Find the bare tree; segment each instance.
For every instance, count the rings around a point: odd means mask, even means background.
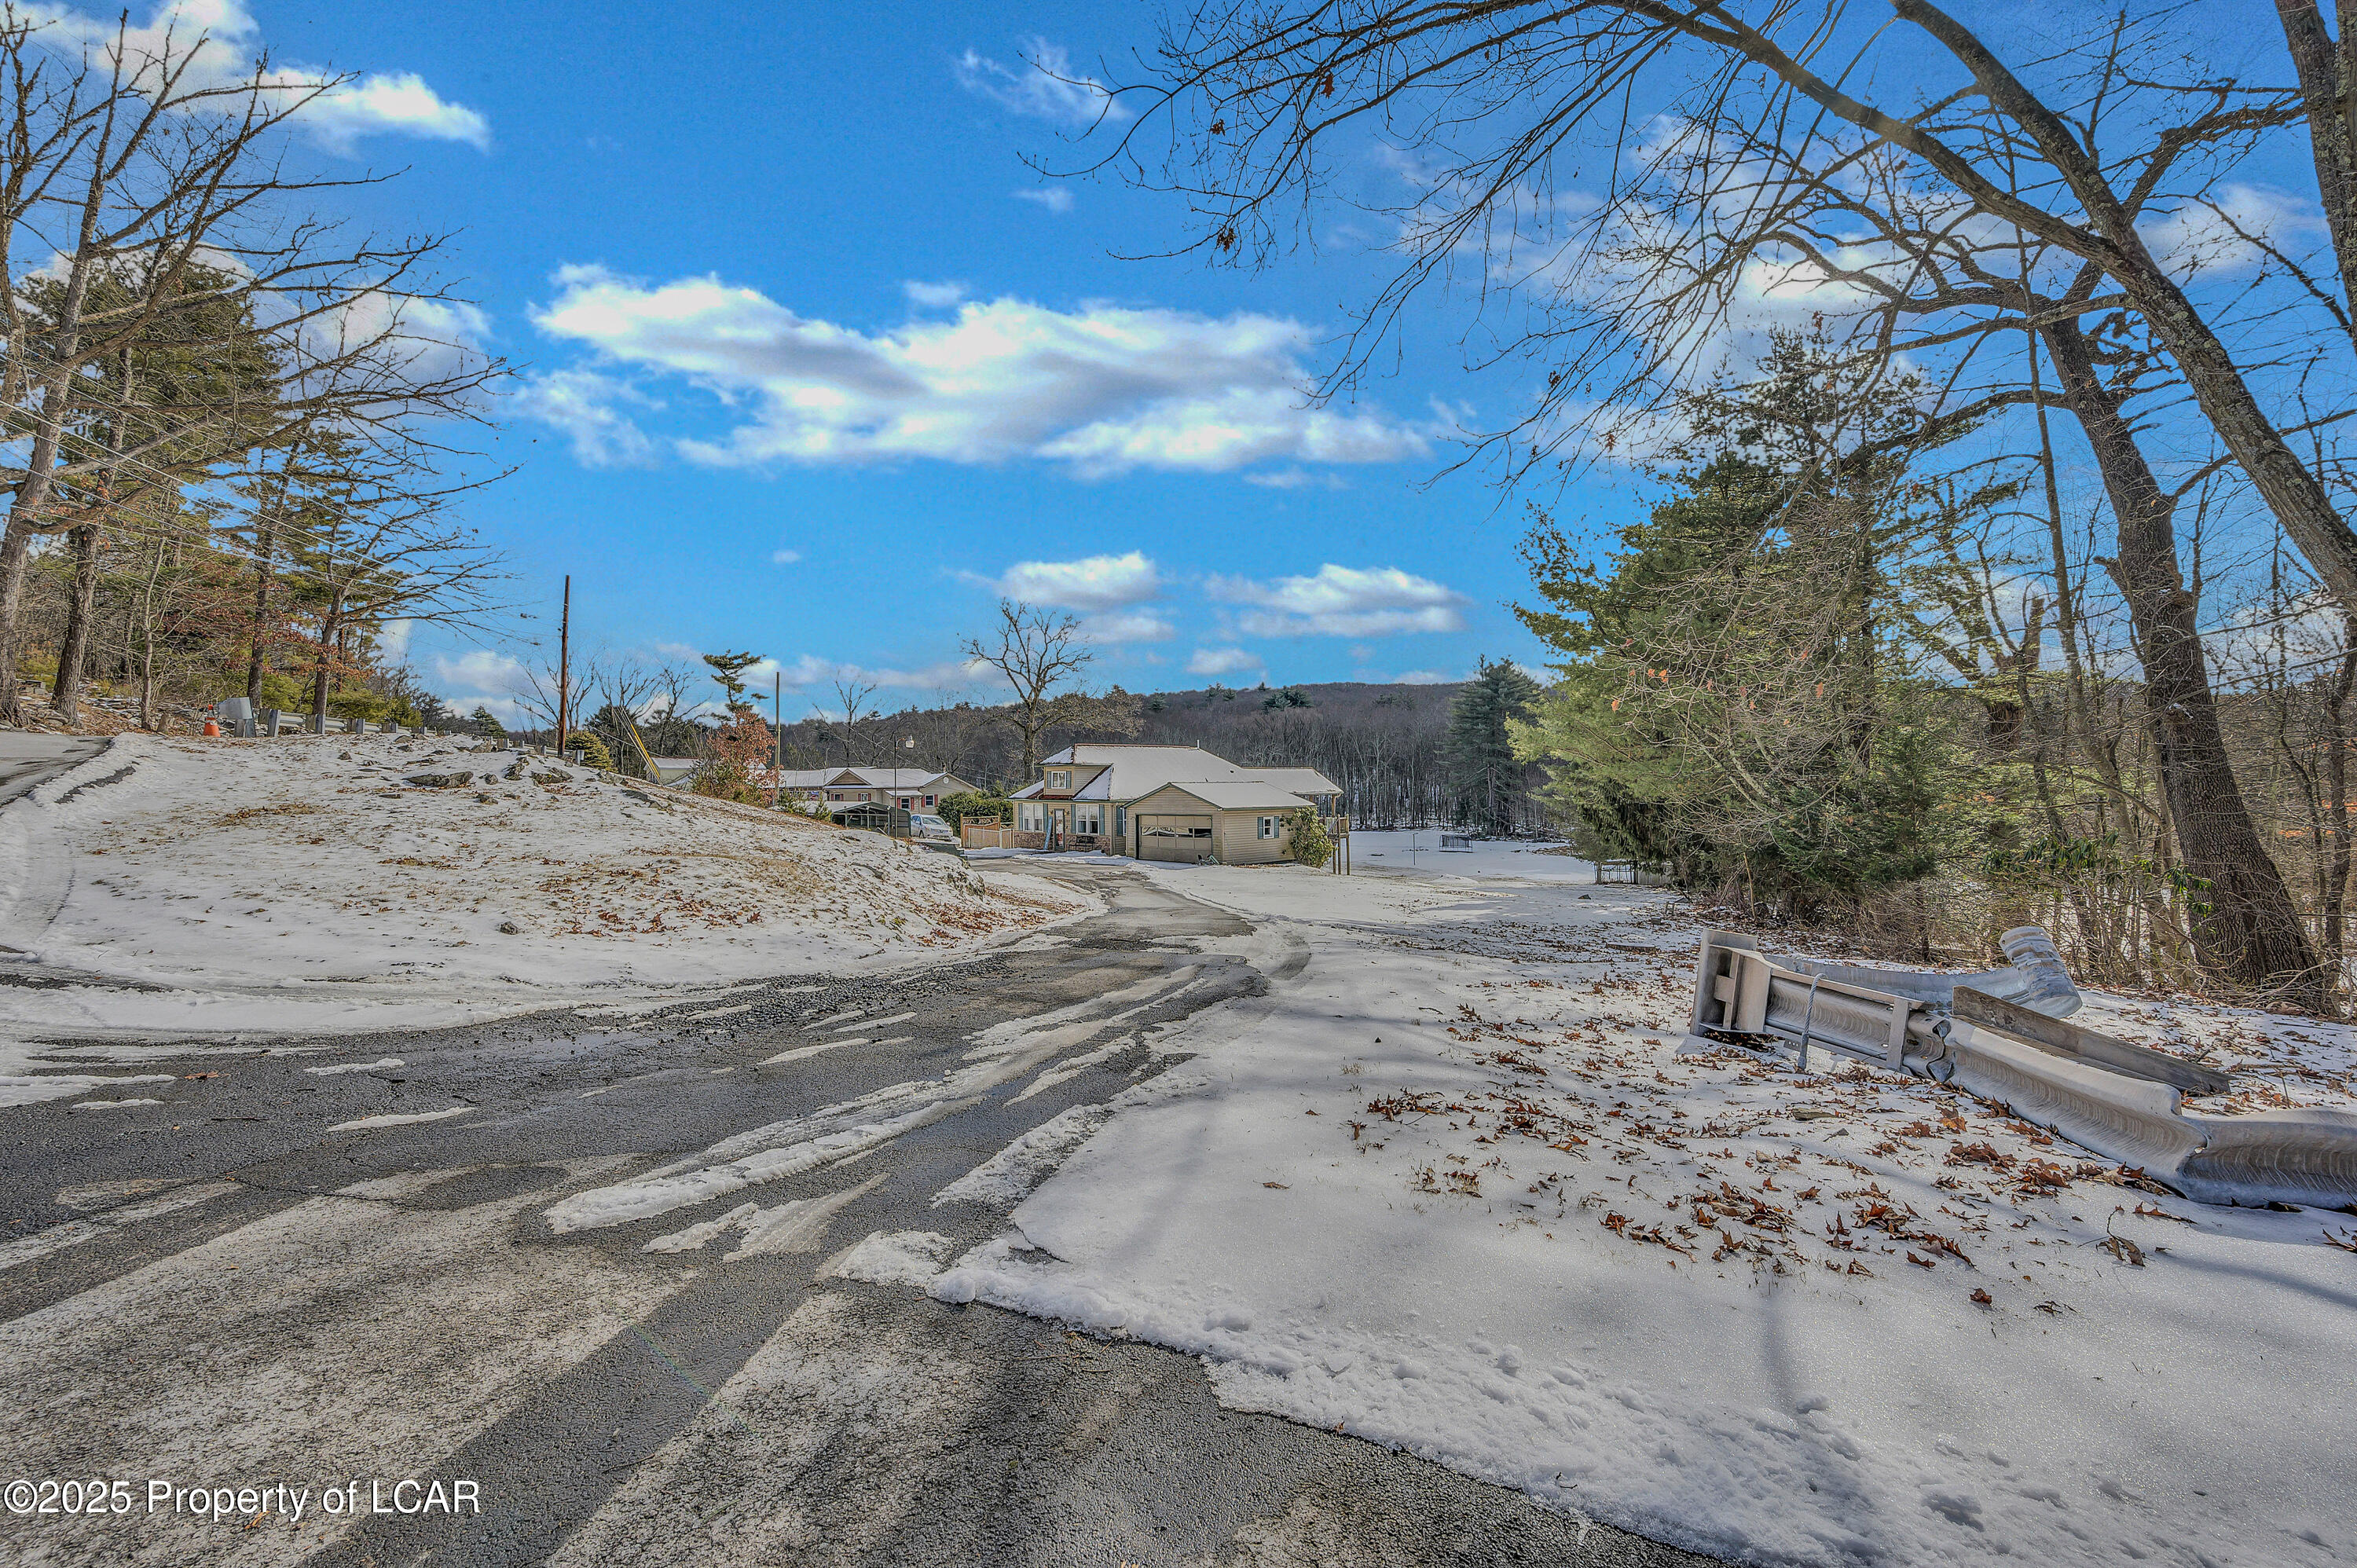
[[[1078,679],[1095,658],[1076,617],[1003,598],[998,603],[999,622],[987,635],[965,638],[960,648],[969,658],[996,668],[1008,682],[1015,699],[1006,719],[1017,732],[1021,743],[1020,777],[1028,781],[1036,771],[1040,758],[1040,736],[1070,709],[1058,707],[1067,695],[1059,689]]]
[[[2190,161],[2246,154],[2255,137],[2309,123],[2335,238],[2356,235],[2347,175],[2357,144],[2347,37],[2330,48],[2314,0],[2279,0],[2301,90],[2251,85],[2165,58],[2190,14],[2172,5],[2093,19],[2077,38],[2018,44],[2023,63],[1931,0],[1889,0],[1895,25],[1853,16],[1840,1],[1456,0],[1404,8],[1369,0],[1209,0],[1167,27],[1156,80],[1120,90],[1160,108],[1126,122],[1112,161],[1186,196],[1204,220],[1199,243],[1218,256],[1265,257],[1319,190],[1347,132],[1362,129],[1428,162],[1420,193],[1396,210],[1409,261],[1371,306],[1336,380],[1348,381],[1416,289],[1467,260],[1480,267],[1484,297],[1530,299],[1552,287],[1570,323],[1507,332],[1508,348],[1554,359],[1540,403],[1500,440],[1535,460],[1595,433],[1594,411],[1624,394],[1684,367],[1759,281],[1760,237],[1831,170],[1888,158],[1956,202],[1956,221],[1985,221],[2093,268],[2170,358],[2208,427],[2342,606],[2357,609],[2357,532],[2335,500],[2331,466],[2291,439],[2313,422],[2298,387],[2262,386],[2230,340],[2244,291],[2200,295],[2138,228],[2161,182]],[[2312,331],[2346,362],[2352,343],[2351,304],[2266,236],[2245,233],[2287,282],[2275,309],[2316,316]],[[1595,200],[1559,199],[1560,160],[1590,156],[1609,170]],[[1632,233],[1647,257],[1686,256],[1680,269],[1647,268],[1618,299],[1598,299],[1627,256]],[[1641,91],[1656,100],[1669,132],[1630,145],[1629,103]],[[1157,118],[1173,132],[1173,151],[1149,164],[1143,137]],[[1665,165],[1704,179],[1666,202],[1656,187]],[[2195,188],[2184,203],[2232,229],[2228,206]],[[2123,146],[2094,140],[2092,119],[2140,130]],[[1884,94],[1882,82],[1921,84],[1906,103]],[[1741,162],[1762,145],[1779,150],[1764,167]]]
[[[335,222],[289,209],[330,191],[377,178],[292,176],[277,152],[286,124],[341,79],[290,87],[260,63],[244,79],[214,85],[194,66],[208,40],[169,31],[151,47],[123,26],[110,43],[75,58],[51,52],[42,23],[11,8],[0,14],[0,142],[13,156],[0,181],[6,346],[0,396],[9,435],[24,442],[23,461],[0,475],[14,489],[0,548],[0,722],[16,722],[18,624],[33,539],[105,521],[131,476],[157,486],[210,475],[222,463],[323,419],[349,436],[418,448],[417,414],[465,414],[486,377],[485,362],[420,340],[441,293],[420,276],[442,242],[339,237]],[[133,379],[90,373],[162,335],[188,356],[263,349],[278,371],[264,393],[238,380],[181,403],[137,402]],[[58,256],[36,332],[27,317],[25,264],[46,267]]]
[[[871,759],[874,748],[862,725],[881,716],[869,703],[878,686],[873,682],[863,680],[856,671],[840,671],[832,682],[836,700],[835,713],[841,714],[840,736],[846,765],[867,764]],[[834,714],[828,714],[830,723]]]
[[[305,542],[292,553],[291,568],[295,595],[315,628],[311,656],[311,712],[315,724],[324,721],[337,680],[359,671],[350,653],[353,632],[396,619],[478,628],[494,611],[490,587],[501,576],[500,558],[446,516],[448,495],[414,492],[404,482],[412,477],[362,463],[342,466],[315,495],[316,512],[295,511],[303,523]]]
[[[2236,786],[2173,530],[2181,499],[2225,464],[2235,467],[2344,606],[2357,604],[2357,539],[2332,490],[2342,480],[2332,433],[2357,410],[2347,292],[2353,224],[2334,220],[2340,277],[2236,213],[2230,183],[2305,119],[2327,210],[2345,213],[2352,134],[2347,37],[2332,53],[2311,0],[2280,5],[2302,91],[2245,84],[2182,59],[2182,12],[2166,6],[2107,16],[2057,42],[1995,44],[1929,0],[1891,0],[1898,26],[1854,22],[1839,5],[1587,0],[1573,5],[1451,3],[1405,11],[1349,0],[1340,5],[1203,5],[1167,34],[1158,81],[1136,91],[1159,102],[1178,132],[1175,154],[1138,176],[1184,191],[1206,220],[1200,242],[1215,255],[1265,257],[1317,190],[1345,128],[1373,129],[1425,163],[1423,182],[1394,210],[1408,261],[1372,305],[1335,380],[1345,384],[1413,293],[1466,263],[1480,267],[1481,299],[1536,306],[1500,349],[1545,362],[1545,390],[1515,424],[1488,436],[1514,475],[1648,435],[1742,330],[1780,308],[1846,318],[1864,360],[1937,366],[1924,418],[1966,427],[2012,407],[2033,411],[2043,446],[2049,409],[2075,419],[2094,455],[2119,530],[2109,563],[2130,609],[2170,828],[2191,869],[2212,886],[2193,934],[2209,971],[2316,1006],[2320,978],[2296,906]],[[2164,481],[2138,436],[2185,404],[2222,450]],[[2260,263],[2253,283],[2148,236],[2163,218],[2211,231],[2209,245]],[[2059,548],[2055,608],[2067,657],[2077,660],[2077,594]],[[1577,157],[1602,172],[1594,201],[1564,201],[1556,185]],[[1643,92],[1667,111],[1634,139],[1625,105]],[[1871,62],[1901,38],[1912,50],[1908,70],[1877,74]],[[1923,85],[1900,103],[1880,81]],[[1986,351],[2008,336],[2029,357]]]

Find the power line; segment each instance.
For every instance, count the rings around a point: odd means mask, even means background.
[[[157,467],[143,457],[124,456],[114,466],[145,473],[158,482],[176,489],[198,482]],[[315,548],[322,547],[323,535],[318,530],[303,528],[292,516],[282,516],[274,527],[274,533],[288,534]],[[164,435],[170,434],[154,416],[137,414],[128,403],[119,404],[111,412],[145,425],[154,435]],[[367,526],[348,511],[329,501],[318,500],[315,507],[357,529]],[[11,350],[28,362],[46,362],[52,370],[65,368],[63,362],[17,345]],[[356,558],[364,565],[391,569],[390,560],[355,552]],[[244,558],[260,561],[261,556],[248,552]],[[226,482],[219,476],[207,483]]]

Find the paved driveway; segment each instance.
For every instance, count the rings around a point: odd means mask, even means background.
[[[573,1011],[457,1031],[257,1046],[169,1046],[136,1060],[110,1047],[105,1071],[172,1076],[102,1091],[115,1104],[78,1110],[70,1099],[0,1113],[0,1480],[125,1482],[93,1517],[0,1514],[0,1560],[47,1564],[729,1564],[1696,1563],[1705,1560],[1540,1509],[1525,1498],[1355,1439],[1219,1407],[1196,1360],[1137,1343],[1103,1343],[985,1305],[946,1306],[908,1285],[843,1277],[829,1266],[874,1233],[931,1230],[959,1250],[1002,1233],[1019,1192],[935,1206],[935,1194],[1064,1110],[1101,1103],[1161,1066],[1144,1043],[1158,1027],[1262,990],[1244,921],[1116,869],[1050,868],[1105,897],[1110,913],[972,962],[894,975],[780,981],[634,1016]],[[227,1516],[194,1510],[192,1488],[225,1488]]]
[[[0,805],[11,800],[53,778],[100,754],[109,743],[105,737],[84,737],[0,729]]]

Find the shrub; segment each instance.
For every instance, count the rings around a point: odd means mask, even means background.
[[[1334,846],[1320,818],[1309,808],[1301,808],[1290,813],[1291,842],[1295,859],[1301,865],[1314,868],[1321,868],[1328,865],[1332,856]]]
[[[356,718],[374,722],[382,721],[392,705],[390,699],[363,688],[345,688],[331,692],[327,704],[328,713],[339,719],[350,720]]]
[[[773,746],[772,732],[761,719],[750,716],[721,727],[711,738],[711,757],[696,769],[692,787],[696,793],[750,805],[765,805],[768,795],[754,783],[753,767],[768,760]]]
[[[603,740],[593,731],[573,731],[568,737],[570,745],[581,750],[583,765],[608,772],[616,770],[614,759]]]
[[[961,828],[965,821],[989,823],[1010,821],[1013,813],[1012,802],[1004,797],[983,792],[963,792],[940,798],[936,812],[953,828]]]

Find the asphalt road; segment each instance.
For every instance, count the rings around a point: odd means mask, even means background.
[[[963,1563],[1090,1564],[1697,1563],[1708,1561],[1541,1509],[1523,1497],[1354,1439],[1218,1407],[1192,1359],[827,1273],[827,1263],[871,1231],[938,1230],[962,1250],[1003,1231],[1006,1205],[931,1205],[933,1194],[1065,1108],[1099,1102],[1148,1071],[1152,1033],[1211,1004],[1247,1006],[1296,960],[1241,921],[1123,872],[1048,865],[1111,898],[1112,915],[972,962],[881,978],[780,982],[633,1017],[565,1011],[476,1029],[202,1050],[136,1069],[174,1079],[111,1091],[159,1103],[77,1112],[68,1101],[6,1112],[0,1148],[0,1480],[125,1482],[94,1516],[0,1515],[0,1558],[26,1564]],[[899,1133],[849,1155],[639,1218],[558,1231],[545,1216],[563,1200],[677,1169],[692,1183],[735,1160],[913,1106]],[[252,1488],[216,1519],[193,1488]]]
[[[0,728],[0,805],[11,800],[95,756],[109,743],[102,737],[81,737]]]

